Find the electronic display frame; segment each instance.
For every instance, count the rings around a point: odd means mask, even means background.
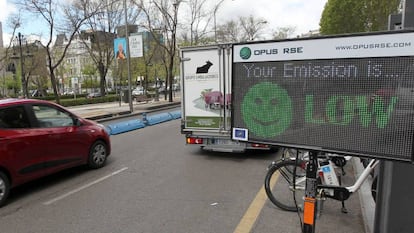
[[[323,151],[358,156],[413,162],[414,156],[414,31],[404,31],[358,34],[327,37],[305,38],[289,40],[240,43],[233,45],[232,86],[232,139],[302,149]]]

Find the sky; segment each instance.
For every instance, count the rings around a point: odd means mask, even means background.
[[[319,20],[327,0],[223,0],[216,13],[216,18],[217,24],[233,19],[237,20],[239,16],[243,16],[247,17],[252,15],[256,18],[263,18],[267,23],[268,34],[280,27],[292,27],[296,29],[294,36],[309,32],[311,30],[317,30],[319,27]],[[3,26],[3,41],[6,46],[10,39],[11,29],[7,27],[7,19],[10,14],[18,11],[9,0],[0,0],[0,20]],[[41,26],[34,26],[31,20],[31,25],[27,24],[29,20],[26,20],[18,31],[25,35],[32,34],[39,34],[38,31]],[[210,0],[213,2],[219,2],[222,0]]]
[[[249,17],[247,16],[252,15],[256,18],[263,18],[267,23],[267,28],[269,31],[276,30],[280,27],[292,27],[296,29],[294,36],[309,32],[311,30],[315,30],[319,29],[319,21],[323,10],[327,0],[224,0],[217,12],[217,20],[218,24],[222,20],[226,21],[230,19],[236,19],[240,16]]]

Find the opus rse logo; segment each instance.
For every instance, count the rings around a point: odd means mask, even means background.
[[[240,57],[244,60],[246,60],[250,58],[252,53],[250,48],[246,47],[243,47],[240,51]]]
[[[256,56],[267,55],[273,55],[278,54],[278,49],[276,48],[273,48],[269,49],[261,49],[253,50],[253,54]],[[252,50],[248,47],[243,47],[240,51],[240,57],[244,60],[246,60],[250,58],[252,54]]]

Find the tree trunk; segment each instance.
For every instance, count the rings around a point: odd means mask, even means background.
[[[101,92],[102,96],[105,96],[106,94],[106,76],[105,67],[101,62],[98,64],[98,68],[100,79],[100,94]]]
[[[58,92],[56,80],[55,73],[54,75],[53,69],[50,69],[50,74],[51,82],[53,89],[55,97],[56,103],[59,104],[60,104],[60,96]]]

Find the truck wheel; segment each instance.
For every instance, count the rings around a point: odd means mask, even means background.
[[[10,190],[10,182],[8,178],[5,174],[6,173],[0,172],[0,207],[4,205],[9,194]]]

